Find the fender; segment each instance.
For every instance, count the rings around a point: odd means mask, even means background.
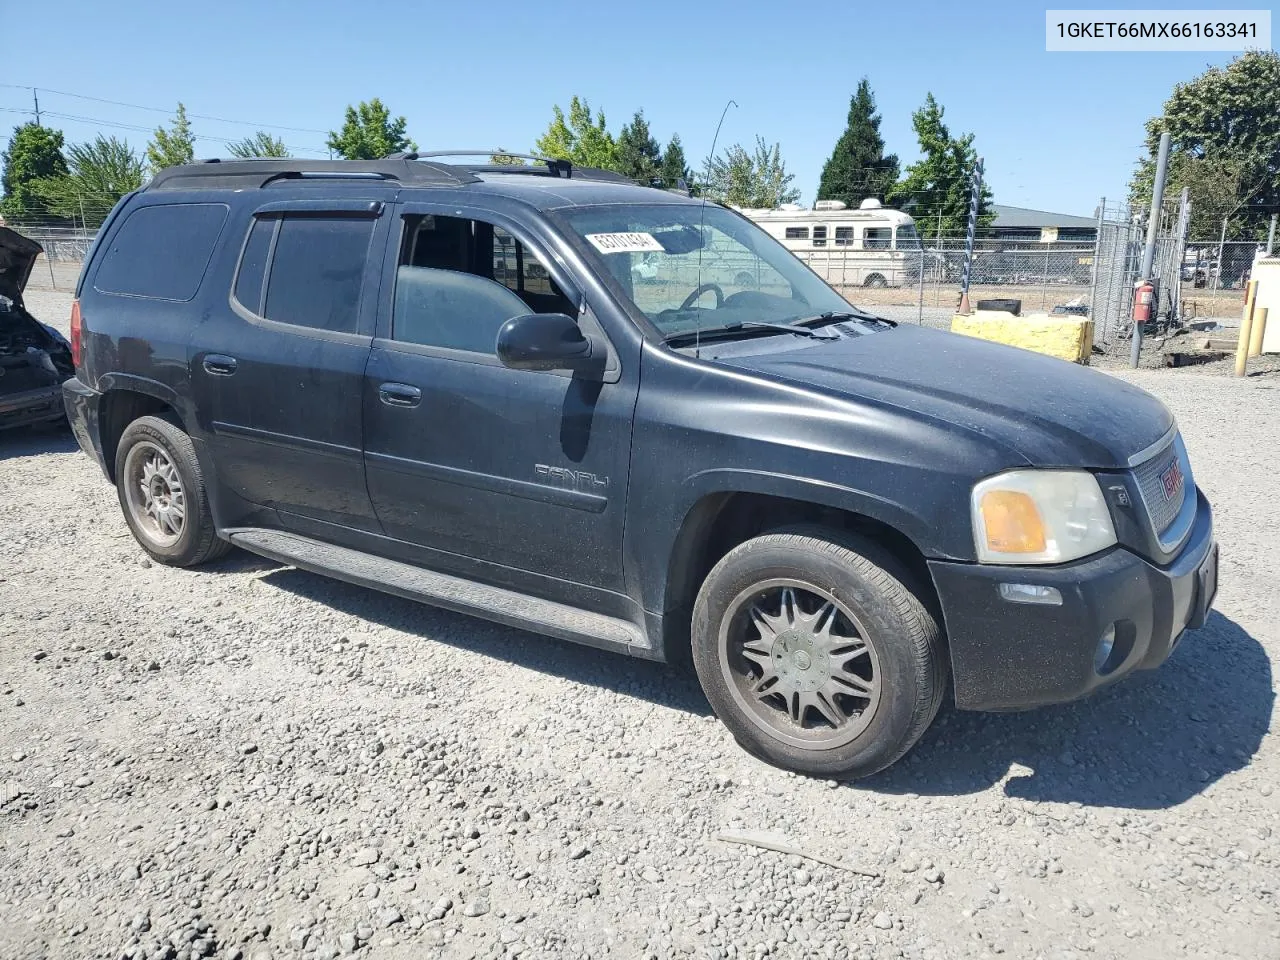
[[[194,412],[190,399],[182,396],[172,387],[156,380],[129,373],[113,372],[101,375],[98,380],[97,389],[103,399],[113,391],[129,391],[150,396],[165,403],[174,409],[183,423],[183,427],[190,433],[190,425],[194,420]]]

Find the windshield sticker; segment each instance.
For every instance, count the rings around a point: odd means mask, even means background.
[[[664,248],[649,232],[622,232],[620,233],[606,233],[586,234],[586,239],[602,253],[662,252]]]

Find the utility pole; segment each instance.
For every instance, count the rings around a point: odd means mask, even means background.
[[[1170,134],[1166,132],[1161,134],[1148,226],[1145,246],[1138,283],[1150,282],[1153,267],[1156,243],[1161,215],[1170,144]],[[1131,341],[1130,364],[1131,368],[1137,368],[1139,364],[1142,336],[1142,323],[1135,319]],[[1158,307],[1158,291],[1153,306],[1152,317]]]
[[[32,90],[34,105],[35,122],[37,126],[41,126],[41,113],[38,98],[38,89],[33,87]]]
[[[1218,248],[1216,267],[1214,271],[1214,282],[1212,288],[1213,295],[1216,295],[1220,286],[1223,266],[1223,260],[1225,249],[1225,238],[1229,221],[1229,217],[1223,217],[1222,226]]]
[[[1270,222],[1266,247],[1266,256],[1270,257],[1274,250],[1274,243],[1277,225],[1278,214],[1273,213],[1271,217]]]

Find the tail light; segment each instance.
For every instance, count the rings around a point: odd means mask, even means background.
[[[73,301],[71,309],[70,326],[70,340],[73,363],[78,369],[81,365],[82,351],[82,319],[78,299]]]

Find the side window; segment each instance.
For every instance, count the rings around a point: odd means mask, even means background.
[[[493,355],[498,329],[510,318],[528,313],[577,312],[573,302],[561,291],[537,256],[504,229],[483,221],[432,215],[405,217],[401,259],[397,271],[392,318],[392,338],[398,341],[489,355]]]
[[[787,227],[785,230],[785,239],[809,239],[809,227]]]
[[[262,315],[270,320],[305,327],[345,333],[356,333],[361,291],[375,220],[368,217],[332,215],[286,215],[279,223],[268,273]],[[255,234],[266,221],[259,221],[254,228]],[[257,238],[250,236],[250,248]]]
[[[864,248],[869,249],[889,249],[892,241],[892,228],[867,228],[864,233]]]
[[[214,203],[148,205],[134,210],[113,237],[94,279],[95,290],[107,294],[176,301],[189,301],[196,295],[228,213],[227,205]]]
[[[824,224],[813,227],[813,245],[816,247],[826,246],[827,240],[827,228]]]
[[[854,228],[849,226],[841,227],[835,227],[835,245],[840,246],[848,246],[853,244]]]

